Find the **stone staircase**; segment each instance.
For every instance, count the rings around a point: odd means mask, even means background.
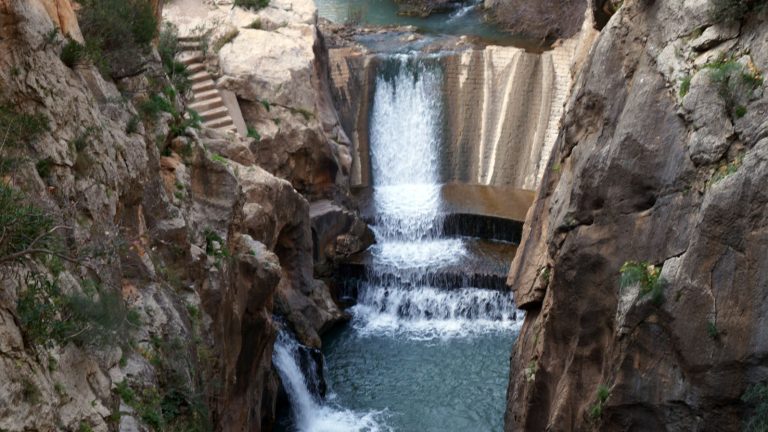
[[[225,103],[213,77],[207,72],[205,64],[205,57],[201,49],[201,41],[199,37],[179,37],[180,52],[178,56],[179,61],[185,64],[189,72],[192,85],[192,98],[187,107],[196,111],[201,117],[203,126],[225,133],[237,133],[237,129],[231,114]]]

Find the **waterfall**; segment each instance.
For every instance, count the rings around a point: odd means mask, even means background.
[[[415,338],[454,336],[507,328],[519,324],[520,316],[509,293],[469,287],[448,291],[423,284],[449,266],[461,265],[469,252],[464,239],[441,236],[444,219],[440,197],[439,154],[443,140],[443,105],[442,88],[443,74],[439,61],[414,55],[396,55],[382,62],[377,79],[370,122],[371,160],[374,188],[373,199],[376,212],[373,228],[378,243],[371,248],[372,262],[369,268],[369,281],[359,287],[358,303],[353,309],[355,327],[362,332],[404,333]]]
[[[319,381],[317,377],[305,376],[300,366],[302,347],[290,333],[281,329],[274,347],[273,358],[273,363],[278,371],[281,381],[291,403],[292,415],[292,430],[299,432],[375,432],[391,430],[380,424],[383,413],[379,412],[359,413],[348,410],[325,401],[311,392],[308,383],[314,381]],[[306,371],[311,374],[319,372],[311,367]],[[332,394],[328,399],[334,399]]]

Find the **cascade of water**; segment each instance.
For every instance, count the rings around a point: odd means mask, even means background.
[[[377,80],[370,124],[371,159],[374,183],[373,199],[376,210],[374,230],[378,244],[371,248],[372,262],[368,269],[371,282],[362,284],[354,314],[356,327],[363,332],[385,332],[402,331],[417,338],[470,333],[508,327],[517,324],[518,315],[509,293],[468,288],[448,292],[424,285],[421,281],[434,279],[428,276],[448,266],[460,264],[468,252],[462,239],[441,237],[443,218],[441,209],[438,153],[443,138],[442,73],[438,63],[417,56],[400,54],[389,58],[382,63]]]
[[[317,381],[317,377],[305,377],[300,366],[300,354],[301,346],[291,334],[281,330],[274,347],[273,362],[280,376],[281,381],[291,403],[293,420],[292,430],[299,432],[374,432],[391,430],[387,427],[381,425],[382,412],[358,413],[335,406],[331,403],[326,402],[310,392],[308,381]],[[313,368],[309,368],[308,373],[318,373]]]

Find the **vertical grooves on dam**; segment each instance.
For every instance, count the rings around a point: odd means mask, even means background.
[[[531,53],[519,48],[494,46],[457,52],[445,52],[434,59],[443,67],[444,79],[440,90],[445,108],[443,123],[444,146],[441,151],[439,165],[440,174],[443,181],[509,187],[532,190],[538,185],[556,139],[564,106],[571,88],[570,68],[578,40],[569,40],[550,51],[542,53]],[[371,187],[370,138],[368,134],[376,76],[375,71],[383,60],[381,56],[363,55],[348,48],[330,50],[332,89],[344,127],[354,142],[352,176],[354,186]]]

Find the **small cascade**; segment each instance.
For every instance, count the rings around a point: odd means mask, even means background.
[[[291,430],[298,432],[375,432],[391,430],[380,424],[383,413],[375,412],[360,414],[334,405],[330,400],[334,399],[332,394],[324,399],[318,391],[312,392],[311,388],[317,386],[322,382],[321,371],[316,370],[315,365],[302,369],[301,365],[305,358],[307,350],[287,331],[280,331],[274,347],[273,360],[291,404],[292,418]],[[306,370],[308,377],[302,370]]]
[[[482,289],[466,283],[481,282],[485,285],[497,283],[493,272],[484,273],[481,268],[471,274],[461,269],[462,265],[475,262],[472,241],[461,237],[446,237],[446,217],[443,211],[438,156],[443,139],[442,67],[434,58],[400,54],[383,61],[379,70],[370,121],[371,161],[374,181],[373,201],[376,212],[372,228],[378,243],[368,251],[370,255],[365,281],[356,285],[357,305],[353,308],[354,326],[361,332],[403,332],[414,338],[452,336],[511,328],[517,324],[519,317],[510,294],[506,291]],[[459,289],[446,290],[441,288],[451,284]]]
[[[468,2],[468,4],[459,8],[455,11],[451,13],[448,19],[448,23],[462,19],[470,13],[478,9],[482,4],[482,0],[475,0]]]

